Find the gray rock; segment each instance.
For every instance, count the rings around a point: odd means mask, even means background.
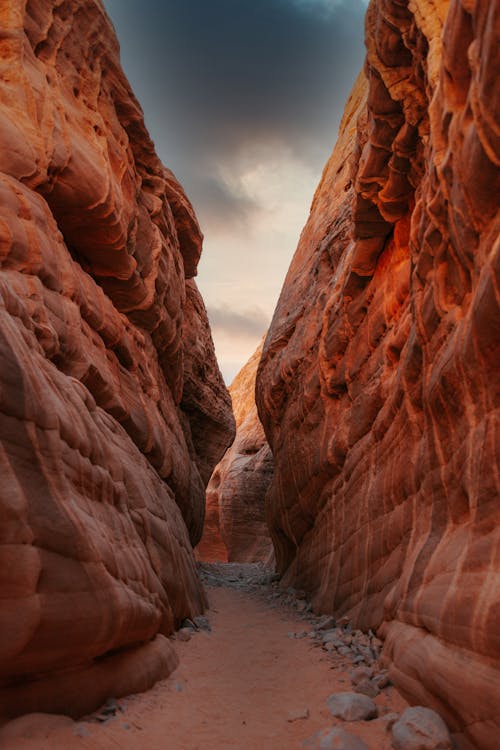
[[[210,632],[211,630],[211,626],[209,621],[207,617],[203,616],[198,616],[193,618],[194,623],[198,629]]]
[[[194,631],[190,628],[181,628],[176,634],[176,639],[182,642],[186,642],[190,640]]]
[[[373,700],[367,696],[352,692],[341,692],[330,695],[327,701],[331,715],[346,721],[353,721],[368,720],[377,717],[378,713],[377,707]]]
[[[339,632],[335,629],[330,631],[325,632],[322,636],[322,639],[323,643],[332,642],[338,642],[340,646],[341,644],[342,646],[343,642],[339,637]]]
[[[349,624],[350,626],[350,618],[346,616],[344,616],[337,620],[337,625],[341,627],[347,627]]]
[[[302,745],[309,750],[369,750],[368,746],[360,739],[356,736],[349,733],[340,728],[322,730],[306,740]]]
[[[304,720],[309,718],[309,708],[302,708],[288,712],[287,721],[291,723],[300,720]]]
[[[451,750],[452,746],[451,738],[445,723],[437,713],[430,709],[419,706],[407,708],[392,728],[392,747],[396,750]]]
[[[371,698],[375,698],[378,694],[379,696],[380,691],[376,684],[372,681],[368,679],[363,679],[355,686],[354,691],[357,693],[366,695]]]
[[[381,673],[373,677],[373,681],[377,686],[381,690],[391,685],[392,684],[387,674],[385,673]]]
[[[364,656],[359,655],[355,655],[352,660],[354,664],[362,664],[365,660]]]
[[[328,630],[336,628],[336,621],[334,617],[328,616],[324,616],[326,617],[321,618],[316,625],[316,630]]]
[[[350,674],[351,680],[353,685],[356,685],[362,681],[373,677],[373,670],[367,666],[359,666],[352,670]]]

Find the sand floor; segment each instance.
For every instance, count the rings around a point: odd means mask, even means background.
[[[34,736],[0,741],[0,750],[288,750],[302,747],[302,742],[319,730],[339,725],[363,740],[371,750],[389,750],[391,746],[389,733],[382,718],[366,722],[344,722],[330,717],[326,701],[331,692],[352,690],[347,667],[335,666],[330,656],[310,638],[292,639],[288,633],[312,629],[292,608],[273,604],[264,590],[255,592],[226,587],[208,588],[210,609],[207,613],[212,627],[211,633],[199,631],[187,642],[174,641],[180,657],[180,666],[170,677],[147,692],[117,700],[120,710],[105,723],[98,723],[94,717],[50,731],[36,731]],[[382,713],[404,710],[406,704],[393,687],[388,687],[375,700]],[[308,717],[290,721],[292,712],[299,715],[308,713]]]

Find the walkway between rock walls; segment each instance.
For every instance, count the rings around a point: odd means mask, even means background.
[[[201,629],[184,642],[178,632],[175,643],[181,664],[171,676],[148,692],[109,702],[104,709],[76,723],[69,719],[41,717],[35,720],[23,717],[0,732],[0,750],[280,750],[318,746],[303,742],[321,730],[336,726],[364,741],[369,750],[390,750],[389,713],[402,711],[407,705],[392,685],[386,687],[374,698],[380,717],[369,721],[344,722],[331,716],[327,703],[330,694],[341,691],[352,691],[353,653],[347,647],[345,657],[321,647],[325,631],[313,632],[322,619],[307,612],[305,604],[280,589],[272,574],[260,565],[202,565],[202,575],[209,595],[210,609],[207,613],[211,631]]]

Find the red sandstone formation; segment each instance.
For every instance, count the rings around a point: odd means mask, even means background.
[[[217,367],[205,311],[193,280],[203,241],[193,210],[173,175],[159,161],[144,126],[141,111],[120,68],[118,43],[100,0],[12,0],[1,5],[0,168],[0,417],[1,423],[0,558],[0,716],[44,710],[80,715],[110,696],[143,689],[175,667],[175,657],[166,638],[183,618],[203,611],[205,599],[196,574],[191,546],[200,540],[204,511],[204,489],[212,468],[232,439],[234,429],[229,399]]]
[[[276,463],[268,510],[279,569],[286,581],[310,592],[316,610],[349,615],[358,626],[380,628],[393,680],[409,700],[435,707],[453,730],[482,750],[496,750],[500,733],[500,597],[498,473],[499,254],[500,134],[499,121],[500,3],[487,0],[374,0],[367,13],[367,63],[347,105],[338,143],[325,170],[283,289],[264,349],[257,380],[257,405]]]
[[[230,388],[237,429],[235,440],[213,472],[207,488],[205,531],[202,540],[197,549],[200,558],[205,561],[271,562],[273,553],[265,516],[265,497],[272,478],[273,466],[272,455],[259,419],[255,402],[255,378],[262,350],[263,340],[257,350],[236,377]]]

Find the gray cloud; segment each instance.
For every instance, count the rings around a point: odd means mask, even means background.
[[[239,338],[261,336],[265,333],[270,323],[270,318],[264,311],[257,307],[253,307],[241,312],[238,312],[224,305],[219,307],[209,306],[207,310],[211,327],[214,332],[222,333]]]
[[[122,62],[146,113],[146,121],[161,157],[176,174],[186,189],[202,219],[208,215],[224,223],[230,216],[244,220],[255,207],[246,198],[220,180],[220,168],[236,168],[239,154],[248,144],[280,141],[298,157],[320,170],[333,145],[341,109],[363,59],[363,17],[366,7],[362,0],[216,0],[104,0],[117,29],[122,47]]]

